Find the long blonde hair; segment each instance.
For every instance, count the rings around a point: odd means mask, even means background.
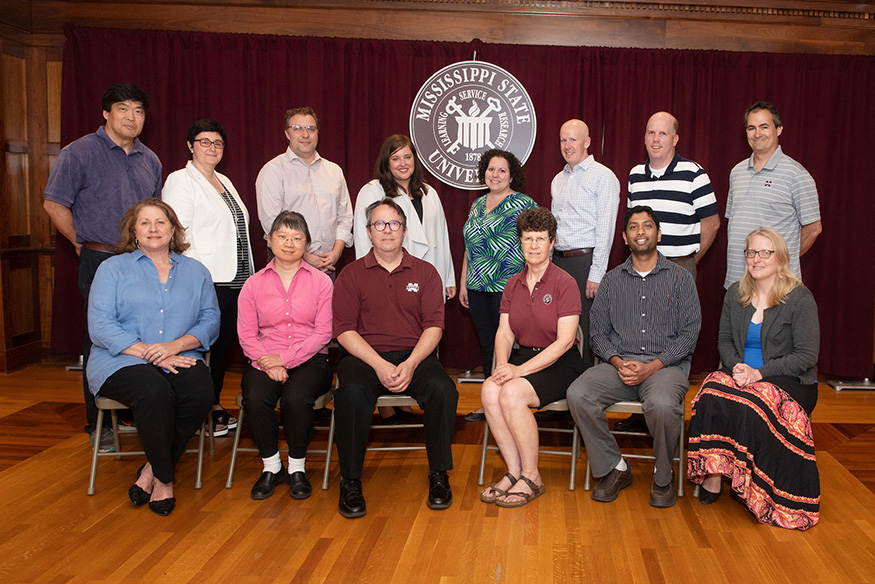
[[[774,229],[767,227],[762,227],[750,232],[745,241],[745,251],[749,248],[751,240],[757,236],[765,237],[771,241],[778,263],[778,268],[775,281],[768,295],[767,302],[769,308],[784,302],[785,298],[793,289],[801,284],[799,278],[789,270],[789,252],[784,238]],[[756,295],[756,284],[745,261],[744,273],[739,283],[739,303],[744,306],[750,305]]]

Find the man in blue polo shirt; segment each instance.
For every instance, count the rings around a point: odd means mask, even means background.
[[[160,198],[162,182],[162,168],[158,157],[139,140],[149,106],[148,96],[133,84],[120,83],[110,86],[104,93],[102,103],[105,125],[64,147],[54,164],[44,192],[44,208],[59,232],[75,245],[80,262],[78,284],[86,306],[85,336],[83,350],[83,385],[87,419],[86,431],[91,435],[92,441],[99,438],[101,451],[112,451],[112,433],[106,428],[95,434],[97,409],[85,378],[85,368],[92,344],[87,332],[87,304],[92,281],[99,264],[113,255],[120,236],[121,219],[126,211],[137,202],[148,197]]]

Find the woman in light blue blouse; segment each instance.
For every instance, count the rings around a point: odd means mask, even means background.
[[[209,272],[200,262],[182,255],[187,248],[184,231],[172,207],[157,199],[150,198],[139,202],[126,213],[122,221],[120,251],[126,252],[105,261],[96,272],[90,293],[88,311],[89,333],[94,346],[87,367],[87,377],[92,394],[122,402],[133,411],[138,433],[148,461],[138,472],[136,483],[129,488],[129,499],[136,508],[148,503],[152,511],[164,517],[176,507],[173,493],[174,469],[189,440],[200,426],[212,404],[213,385],[202,355],[218,335],[220,317],[216,296]]]
[[[517,216],[525,209],[538,207],[537,203],[519,191],[523,188],[525,179],[522,165],[513,153],[492,148],[482,155],[478,169],[478,180],[488,188],[488,193],[474,201],[463,229],[465,249],[459,297],[462,305],[469,308],[480,340],[484,375],[487,379],[491,373],[495,338],[499,323],[499,308],[503,290],[508,279],[522,270],[525,263],[520,247],[516,227]],[[468,421],[484,420],[485,416],[481,408],[465,416]]]

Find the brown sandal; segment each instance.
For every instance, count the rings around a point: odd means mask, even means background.
[[[506,491],[502,496],[514,496],[521,497],[523,500],[511,503],[500,500],[496,498],[495,502],[497,506],[505,508],[514,508],[521,507],[529,503],[533,500],[545,493],[545,487],[542,481],[542,485],[535,485],[533,481],[526,477],[521,475],[518,481],[523,481],[529,486],[532,491],[531,493],[516,492]]]
[[[481,501],[487,503],[495,503],[497,498],[505,495],[507,491],[495,487],[497,483],[491,483],[488,491],[492,494],[488,495],[481,491],[480,497]],[[518,479],[509,473],[506,473],[502,478],[506,477],[510,480],[511,484],[509,488],[511,488],[517,483]]]

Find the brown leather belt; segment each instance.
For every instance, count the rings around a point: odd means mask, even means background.
[[[580,257],[584,256],[593,252],[594,248],[577,248],[579,249],[563,250],[557,250],[555,248],[553,254],[563,258]]]
[[[117,248],[115,246],[99,242],[89,242],[83,242],[83,246],[88,250],[107,253],[114,254],[117,252]]]

